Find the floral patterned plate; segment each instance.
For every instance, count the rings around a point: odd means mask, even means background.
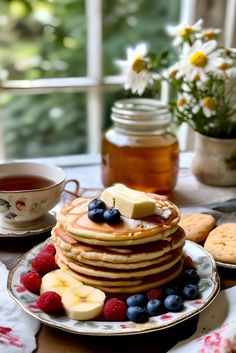
[[[184,249],[185,254],[191,257],[194,262],[201,279],[199,284],[201,295],[201,299],[184,302],[184,308],[181,312],[175,313],[168,313],[150,318],[148,322],[139,324],[128,321],[119,322],[97,321],[78,321],[70,319],[65,316],[57,317],[48,315],[37,309],[35,302],[37,295],[32,294],[23,287],[20,282],[20,276],[31,269],[31,261],[40,249],[45,243],[37,246],[23,256],[18,263],[15,268],[10,271],[8,278],[8,290],[12,298],[30,315],[47,325],[55,327],[59,329],[78,334],[107,336],[140,334],[165,329],[177,324],[199,313],[207,307],[215,298],[219,291],[219,279],[213,257],[200,246],[190,241],[186,241]]]
[[[50,212],[42,218],[31,225],[30,230],[29,227],[25,227],[13,226],[15,225],[5,223],[1,218],[0,220],[0,238],[9,237],[20,237],[31,236],[37,234],[38,234],[51,230],[52,228],[56,223],[55,214],[51,212]]]

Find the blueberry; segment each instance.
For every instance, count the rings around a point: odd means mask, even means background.
[[[182,306],[183,306],[183,302],[182,298],[178,295],[177,295],[171,294],[173,295],[169,295],[165,298],[164,303],[165,308],[169,311],[174,312],[181,310]]]
[[[192,269],[188,269],[184,271],[183,276],[184,282],[190,284],[197,284],[199,282],[200,278],[196,270]]]
[[[104,220],[109,224],[110,224],[114,225],[120,222],[120,213],[118,209],[114,208],[111,208],[109,209],[104,212]]]
[[[143,308],[139,306],[129,306],[127,310],[127,318],[132,321],[136,323],[142,323],[147,321],[148,319],[148,312]]]
[[[88,212],[88,218],[93,221],[97,223],[105,222],[104,221],[103,215],[104,213],[104,209],[94,209]]]
[[[106,205],[105,202],[100,199],[96,198],[97,199],[94,199],[91,201],[90,202],[88,205],[88,210],[90,211],[96,209],[101,209],[105,210],[106,209]]]
[[[198,297],[199,295],[199,289],[197,284],[187,284],[183,289],[183,295],[184,295],[186,299],[192,300]]]
[[[149,316],[153,316],[158,315],[162,312],[163,308],[161,300],[157,299],[152,299],[148,301],[146,309],[147,309]]]
[[[166,285],[165,290],[166,295],[173,295],[171,294],[178,295],[179,293],[179,288],[177,284],[172,282],[173,283],[168,283],[170,284]]]
[[[126,302],[129,307],[134,306],[138,306],[142,307],[146,305],[146,297],[142,294],[135,294],[133,295],[128,297],[126,301]]]

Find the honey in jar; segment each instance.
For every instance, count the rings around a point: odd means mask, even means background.
[[[115,183],[122,183],[131,188],[144,191],[166,195],[170,194],[176,184],[178,171],[179,146],[176,137],[170,130],[171,116],[166,105],[159,101],[152,99],[132,98],[116,101],[112,109],[111,118],[114,124],[112,128],[105,132],[102,144],[102,180],[105,187],[111,186]]]

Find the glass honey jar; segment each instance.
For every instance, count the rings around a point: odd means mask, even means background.
[[[116,101],[112,108],[111,119],[113,122],[113,126],[105,132],[102,143],[102,180],[105,187],[111,186],[115,183],[122,183],[131,188],[138,190],[166,195],[170,194],[176,184],[178,171],[179,147],[177,139],[170,129],[171,115],[166,105],[159,101],[153,99],[133,98]]]

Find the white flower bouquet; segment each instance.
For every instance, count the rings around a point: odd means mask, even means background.
[[[174,119],[177,124],[187,123],[196,131],[207,136],[219,138],[236,138],[236,120],[235,116],[236,112],[236,88],[236,51],[223,47],[218,44],[217,37],[220,32],[218,29],[202,29],[203,20],[200,20],[192,26],[186,25],[170,26],[166,27],[169,34],[175,37],[173,44],[177,51],[178,58],[175,64],[163,70],[163,63],[166,64],[167,58],[166,53],[155,55],[149,52],[147,44],[142,43],[137,45],[134,49],[127,47],[127,60],[117,62],[121,69],[124,76],[124,88],[131,91],[132,94],[144,95],[147,90],[156,92],[160,85],[160,81],[167,80],[176,93],[176,98],[174,102],[170,102],[170,106],[173,112]]]

